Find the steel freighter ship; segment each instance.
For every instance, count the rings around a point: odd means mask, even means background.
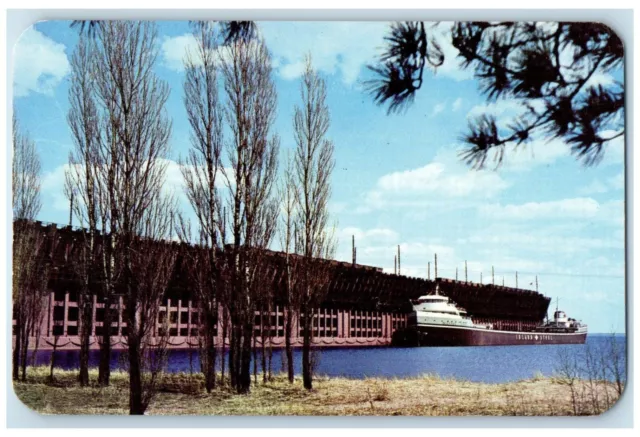
[[[570,344],[584,344],[587,334],[587,326],[572,318],[568,318],[565,312],[556,309],[553,319],[539,325],[531,330],[524,331],[495,329],[492,323],[474,323],[465,310],[454,303],[450,298],[439,294],[437,285],[434,294],[424,295],[411,302],[413,307],[413,312],[409,315],[407,328],[396,333],[395,344],[402,345],[437,346],[480,346],[513,345]]]

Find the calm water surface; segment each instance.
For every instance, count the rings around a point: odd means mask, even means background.
[[[435,347],[409,348],[382,347],[376,348],[327,348],[319,349],[319,363],[317,373],[329,376],[343,376],[358,378],[382,376],[387,377],[401,377],[414,376],[431,373],[444,377],[451,377],[481,382],[503,382],[531,378],[538,372],[548,376],[553,374],[558,362],[559,349],[565,349],[574,354],[579,354],[585,350],[585,345],[541,345],[536,346]],[[192,367],[194,372],[199,371],[197,352],[190,354],[188,350],[171,351],[168,366],[169,372],[189,372]],[[78,351],[57,351],[56,356],[56,367],[66,369],[78,368]],[[590,334],[586,343],[595,348],[602,347],[609,341],[609,335]],[[277,373],[283,369],[282,350],[273,350],[272,369]],[[115,350],[111,365],[113,369],[124,368],[124,356]],[[38,364],[50,364],[51,351],[39,351],[36,358]],[[301,351],[297,349],[294,353],[296,374],[300,372]],[[91,351],[90,366],[97,367],[99,358],[98,351]],[[617,341],[624,347],[625,337],[617,334]]]

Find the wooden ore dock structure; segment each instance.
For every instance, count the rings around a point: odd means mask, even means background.
[[[358,347],[390,345],[394,331],[407,326],[408,315],[412,310],[410,300],[432,293],[439,282],[439,293],[449,297],[465,309],[475,323],[491,323],[497,330],[530,331],[544,321],[551,299],[535,291],[496,285],[475,283],[443,278],[431,280],[386,273],[380,268],[345,262],[331,261],[331,279],[328,293],[321,305],[313,310],[313,345],[320,347]],[[71,254],[83,247],[82,230],[68,226],[64,227],[40,222],[30,224],[56,240],[53,271],[49,280],[43,320],[30,332],[30,349],[37,344],[40,350],[52,349],[55,341],[57,349],[79,349],[79,314],[78,301],[79,279],[72,273]],[[171,348],[197,347],[199,314],[185,279],[185,258],[179,256],[169,288],[161,304],[155,332],[162,327],[167,316]],[[285,316],[282,297],[284,292],[284,253],[269,251],[269,279],[274,300],[271,313],[256,311],[255,316],[256,345],[261,345],[260,330],[261,322],[265,333],[271,330],[269,339],[265,338],[274,347],[285,347],[284,322]],[[118,296],[111,308],[114,316],[111,328],[113,349],[126,349],[126,324],[124,320],[125,296]],[[99,349],[98,338],[102,336],[105,305],[96,293],[92,303],[93,320],[91,348]],[[222,339],[221,315],[216,326],[216,345],[228,344],[228,338]],[[301,347],[302,341],[299,324],[294,324],[292,344]],[[177,251],[180,247],[179,243],[165,243],[175,245]]]

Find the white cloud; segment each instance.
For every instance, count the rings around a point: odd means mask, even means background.
[[[588,195],[591,194],[601,194],[606,193],[611,191],[622,190],[625,188],[624,171],[622,171],[616,175],[612,177],[607,178],[603,180],[595,179],[591,183],[580,189],[580,193]]]
[[[394,258],[397,254],[398,245],[400,245],[402,274],[408,276],[427,277],[427,262],[431,261],[431,274],[434,274],[433,258],[434,254],[438,254],[439,265],[453,263],[455,259],[454,247],[439,243],[436,239],[430,242],[419,241],[403,242],[399,233],[392,229],[383,227],[364,229],[356,227],[347,227],[339,230],[336,235],[338,239],[338,249],[336,255],[337,260],[348,262],[352,261],[352,235],[355,236],[355,244],[357,252],[357,263],[372,266],[382,267],[386,273],[393,273]]]
[[[528,220],[562,218],[585,218],[594,217],[600,212],[600,204],[592,198],[574,198],[555,201],[539,202],[531,202],[517,205],[513,204],[508,205],[494,204],[481,206],[479,209],[480,214],[486,217],[494,219],[513,220]]]
[[[378,187],[384,191],[389,192],[402,193],[413,192],[422,193],[426,192],[437,193],[447,196],[463,197],[474,194],[492,195],[506,187],[506,183],[494,172],[479,172],[471,171],[461,174],[448,174],[446,165],[439,162],[434,162],[422,167],[415,169],[391,173],[383,176],[378,181]]]
[[[65,164],[55,168],[51,171],[43,173],[42,177],[41,186],[43,197],[43,203],[50,207],[56,211],[69,211],[70,204],[64,193],[65,175],[70,168],[69,164]]]
[[[194,66],[202,66],[202,60],[199,54],[199,50],[198,43],[195,37],[190,33],[186,33],[175,37],[164,37],[161,47],[162,61],[164,66],[172,70],[180,72],[184,71],[184,61],[188,51],[191,55]],[[223,59],[229,59],[228,51],[223,46],[212,51],[216,60]]]
[[[521,204],[510,204],[506,205],[496,204],[483,205],[478,208],[481,216],[496,220],[514,220],[521,221],[567,219],[577,220],[581,222],[597,222],[617,226],[624,226],[624,200],[613,200],[601,203],[589,197],[580,197],[553,201],[539,202],[532,202]]]
[[[31,92],[52,95],[53,91],[70,71],[70,65],[65,52],[65,45],[56,42],[30,26],[21,36],[14,48],[14,96],[19,97],[26,96]]]
[[[435,105],[433,108],[431,116],[435,116],[444,111],[446,104],[447,103],[443,102]]]
[[[500,171],[509,172],[522,172],[531,170],[538,166],[549,165],[563,159],[570,159],[576,161],[571,155],[570,146],[558,139],[547,141],[539,139],[520,145],[512,145],[506,146],[505,152],[502,163],[500,167]],[[498,150],[489,153],[488,162],[493,162]]]
[[[345,85],[355,84],[367,64],[375,63],[377,56],[385,44],[384,37],[388,35],[390,22],[259,22],[259,28],[273,56],[273,64],[278,74],[284,79],[291,80],[298,78],[304,70],[304,55],[311,53],[315,68],[328,75],[338,74]],[[438,23],[430,28],[429,33],[438,41],[445,55],[444,64],[436,69],[436,75],[448,77],[457,80],[464,80],[472,78],[472,71],[459,69],[458,51],[451,44],[450,29],[452,23]],[[195,41],[191,33],[175,37],[165,38],[162,44],[164,63],[170,69],[181,71],[185,48],[195,47]]]
[[[598,194],[606,193],[609,189],[608,184],[602,181],[598,180],[593,180],[591,183],[583,187],[579,191],[580,193],[585,195]]]
[[[444,197],[462,197],[476,195],[483,197],[491,197],[506,188],[509,184],[496,173],[491,171],[477,171],[464,168],[461,169],[444,161],[430,163],[423,167],[417,169],[391,173],[380,178],[377,185],[386,191],[397,192],[426,192],[437,193]]]
[[[524,113],[528,109],[520,102],[513,99],[500,99],[495,101],[477,105],[471,108],[467,114],[467,119],[473,119],[483,115],[493,116],[499,119],[499,116],[506,115],[510,118]]]
[[[348,242],[349,246],[351,243],[351,237],[354,235],[356,246],[376,243],[386,243],[396,241],[399,237],[397,232],[388,228],[381,228],[363,229],[355,227],[348,227],[342,228],[336,233],[340,242]]]
[[[571,147],[561,139],[554,139],[548,140],[541,138],[533,138],[528,143],[520,144],[512,144],[505,146],[505,152],[500,167],[500,171],[508,171],[521,172],[530,170],[536,166],[552,164],[561,159],[575,159],[571,154]],[[474,106],[467,114],[467,119],[471,121],[482,115],[494,116],[499,129],[505,128],[518,116],[529,110],[520,103],[514,100],[502,99],[494,102]],[[488,154],[487,163],[496,162],[500,149],[496,148]],[[541,109],[541,101],[533,101],[529,103],[537,110]]]
[[[609,224],[621,227],[624,226],[625,218],[625,214],[624,209],[625,205],[623,200],[613,200],[602,203],[600,212],[596,218],[597,219]]]
[[[314,67],[327,75],[339,74],[345,84],[350,85],[355,83],[366,64],[374,62],[379,47],[383,45],[383,38],[387,34],[389,23],[379,22],[260,22],[259,26],[267,44],[272,53],[276,69],[280,76],[286,79],[295,79],[302,74],[304,67],[304,57],[307,53],[311,53]]]
[[[175,71],[182,71],[184,68],[183,61],[187,50],[194,52],[197,50],[197,42],[193,35],[187,32],[186,34],[174,37],[165,37],[161,45],[161,49],[163,56],[163,63],[168,68]]]
[[[462,106],[463,102],[463,99],[462,98],[458,98],[453,102],[452,107],[452,109],[454,112],[459,110]]]
[[[498,173],[487,170],[472,170],[459,161],[454,150],[450,148],[439,151],[431,163],[427,164],[422,167],[389,173],[380,177],[373,188],[364,194],[363,204],[354,211],[359,213],[368,212],[374,209],[382,209],[394,206],[420,206],[430,204],[436,204],[442,206],[446,204],[459,208],[469,206],[473,201],[477,202],[491,198],[508,187],[509,183],[503,179]],[[460,202],[461,199],[468,199],[470,202]]]
[[[43,173],[41,185],[44,203],[55,211],[69,211],[69,199],[64,195],[65,173],[70,169],[69,164],[63,164],[48,172]],[[166,166],[165,181],[162,188],[162,192],[166,195],[173,195],[179,203],[183,211],[191,213],[191,206],[185,193],[185,186],[183,176],[178,162],[168,159],[160,159],[157,161]],[[221,173],[217,176],[216,187],[221,190],[221,193],[226,193],[226,183]],[[232,174],[232,169],[225,169],[231,176]]]
[[[460,244],[474,244],[484,247],[509,247],[517,251],[527,250],[530,251],[548,253],[576,253],[580,254],[589,250],[624,249],[624,240],[611,235],[611,238],[603,238],[560,235],[549,232],[547,228],[537,228],[535,229],[523,229],[519,232],[506,231],[500,232],[476,234],[462,240]]]

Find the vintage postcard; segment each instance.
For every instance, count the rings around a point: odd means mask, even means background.
[[[624,43],[614,29],[599,22],[369,21],[53,21],[41,21],[25,29],[14,49],[12,146],[13,246],[12,277],[13,324],[12,383],[18,399],[36,412],[51,415],[502,416],[600,415],[616,405],[626,385],[625,252],[625,112]]]

